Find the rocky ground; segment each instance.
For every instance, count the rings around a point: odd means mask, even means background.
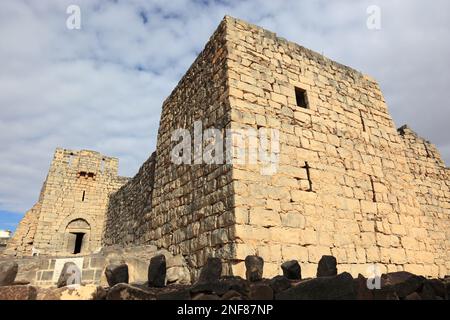
[[[220,259],[210,258],[201,271],[198,281],[191,285],[173,284],[166,286],[166,263],[164,255],[152,257],[148,270],[148,281],[144,283],[128,283],[128,268],[126,264],[107,266],[105,273],[109,286],[83,285],[69,284],[70,274],[61,274],[57,288],[43,288],[24,283],[14,282],[17,271],[17,264],[13,262],[0,263],[0,300],[275,300],[431,300],[448,300],[450,295],[450,276],[443,279],[429,279],[406,272],[387,273],[378,278],[368,280],[360,274],[356,279],[346,272],[338,274],[336,259],[331,256],[323,256],[318,265],[317,278],[301,279],[301,265],[295,260],[282,263],[283,274],[267,280],[262,277],[264,262],[260,257],[250,256],[246,258],[246,279],[235,276],[222,276],[222,265]]]

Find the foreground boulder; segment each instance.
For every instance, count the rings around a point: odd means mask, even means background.
[[[322,277],[304,281],[291,288],[276,295],[276,300],[339,300],[356,299],[352,276],[348,273],[344,272],[336,276],[330,277]]]
[[[301,278],[301,269],[300,265],[297,260],[292,260],[290,261],[284,262],[281,266],[282,272],[283,270],[283,274],[287,279],[294,280],[300,280]]]
[[[109,289],[108,294],[107,292],[106,300],[155,300],[156,298],[155,293],[145,291],[141,289],[130,285],[126,283],[119,283]]]
[[[118,265],[114,264],[111,264],[106,267],[105,271],[105,275],[108,283],[110,287],[112,287],[120,283],[128,283],[129,279],[128,268],[127,264],[122,264]]]
[[[253,300],[273,300],[274,296],[274,292],[272,288],[268,285],[263,283],[255,283],[251,285],[250,290],[250,299]]]
[[[246,277],[248,281],[254,282],[262,280],[263,274],[264,261],[262,257],[256,256],[247,256],[245,260],[246,273]]]
[[[57,282],[57,287],[59,288],[71,285],[80,284],[81,284],[81,272],[75,263],[71,262],[66,262],[64,265],[60,275]]]
[[[4,262],[0,264],[0,286],[8,286],[13,284],[15,280],[18,270],[18,265],[17,263],[12,261],[7,261],[9,262]]]
[[[424,277],[415,275],[404,271],[399,271],[401,272],[396,272],[384,274],[381,277],[381,289],[385,291],[389,291],[394,292],[400,298],[404,298],[413,293],[414,292],[419,291],[426,279]]]
[[[269,283],[275,294],[286,290],[290,288],[291,286],[291,282],[284,276],[275,276],[275,277],[271,279]]]
[[[220,259],[211,257],[209,259],[208,257],[206,264],[202,267],[198,281],[198,283],[205,283],[218,281],[221,275],[222,271],[222,264]]]
[[[150,263],[148,269],[148,286],[153,287],[164,287],[166,283],[166,260],[164,255],[158,255],[156,256],[151,258]]]
[[[26,285],[15,285],[13,286],[4,286],[0,287],[0,300],[36,300],[37,294],[37,290],[35,287]]]
[[[359,300],[399,300],[399,298],[395,292],[390,290],[386,288],[381,289],[368,289],[368,279],[363,276],[359,273],[358,278],[354,279],[354,286],[356,294],[356,299]],[[372,282],[372,278],[370,281]]]
[[[337,274],[337,261],[335,257],[331,256],[324,255],[320,260],[318,265],[317,272],[317,277],[325,277],[336,276]]]

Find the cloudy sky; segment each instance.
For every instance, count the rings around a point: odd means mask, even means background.
[[[120,158],[120,175],[132,176],[154,149],[162,101],[170,93],[226,14],[243,19],[271,30],[284,37],[370,75],[379,81],[397,126],[407,123],[421,135],[437,144],[446,162],[450,164],[450,0],[419,1],[379,0],[364,1],[338,0],[326,1],[296,0],[288,1],[260,0],[244,1],[130,0],[124,1],[66,0],[1,0],[0,5],[0,177],[0,228],[13,229],[24,213],[36,201],[56,147],[97,150],[104,154]],[[81,8],[81,30],[70,30],[66,27],[67,7],[73,3]],[[366,27],[369,5],[377,5],[381,10],[381,30],[371,30]]]

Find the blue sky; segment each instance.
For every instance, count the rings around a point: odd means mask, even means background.
[[[450,1],[436,0],[431,2],[390,0],[368,1],[335,0],[331,1],[271,0],[233,1],[142,0],[116,1],[87,0],[49,1],[1,0],[0,5],[0,58],[2,62],[0,77],[0,142],[2,146],[0,161],[0,228],[10,228],[37,199],[55,148],[91,149],[120,158],[120,174],[132,177],[154,149],[161,105],[200,51],[224,15],[228,14],[265,27],[284,37],[373,76],[379,81],[397,126],[407,123],[421,135],[437,144],[446,161],[450,163],[450,107],[450,65],[449,61]],[[66,29],[66,9],[71,3],[81,7],[81,30]],[[367,30],[367,7],[374,4],[381,8],[381,30]]]

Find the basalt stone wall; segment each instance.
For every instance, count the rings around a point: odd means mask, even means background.
[[[278,37],[274,33],[233,18],[227,18],[227,39],[229,88],[233,127],[278,129],[280,133],[280,153],[278,169],[274,175],[260,175],[261,165],[233,165],[236,232],[236,263],[233,267],[234,273],[244,275],[244,257],[254,254],[264,257],[266,276],[279,274],[279,263],[292,259],[300,260],[305,276],[313,276],[321,255],[334,255],[340,262],[339,271],[367,274],[370,264],[377,263],[380,267],[379,272],[406,270],[430,276],[442,276],[448,273],[448,246],[449,233],[448,180],[440,169],[438,176],[425,178],[420,172],[428,162],[429,170],[437,171],[433,159],[420,162],[414,151],[405,148],[404,140],[397,132],[379,87],[375,81],[359,72],[330,60],[321,55]]]
[[[102,241],[105,246],[114,244],[131,245],[144,242],[146,232],[151,229],[150,220],[145,216],[151,213],[152,205],[152,194],[154,187],[154,179],[156,155],[154,152],[151,157],[142,165],[138,173],[126,184],[110,196],[106,218],[104,232]]]
[[[168,249],[175,254],[182,254],[186,256],[189,266],[195,271],[199,269],[210,255],[223,257],[226,267],[228,261],[233,258],[232,246],[234,235],[234,219],[232,204],[231,166],[220,164],[174,164],[171,160],[171,150],[178,142],[171,141],[173,131],[177,129],[186,129],[190,132],[193,146],[193,126],[195,121],[200,121],[204,129],[212,127],[224,132],[230,122],[230,108],[227,93],[227,75],[226,64],[227,54],[225,42],[226,26],[225,20],[219,26],[195,61],[170,95],[163,103],[155,157],[153,189],[149,187],[150,181],[144,175],[150,175],[145,168],[132,180],[117,193],[111,197],[111,205],[108,213],[104,238],[104,244],[126,244],[132,240],[135,244],[152,243]],[[143,189],[146,197],[137,196]],[[127,216],[132,220],[122,225]],[[134,201],[119,200],[131,197]],[[114,203],[120,203],[118,209]],[[133,234],[133,226],[137,232]]]

